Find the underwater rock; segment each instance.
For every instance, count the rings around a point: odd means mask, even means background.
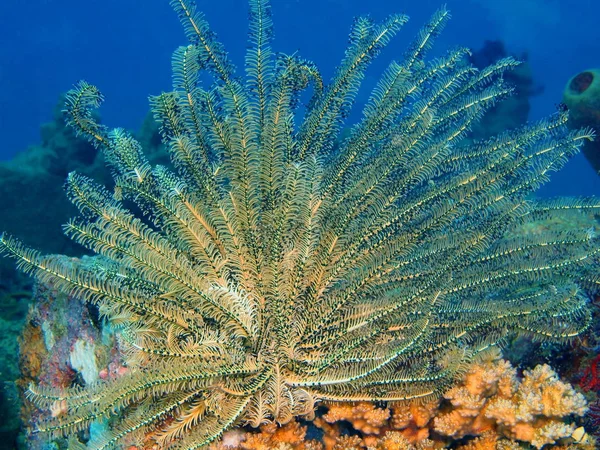
[[[84,140],[76,137],[74,132],[66,126],[61,110],[64,104],[64,97],[60,97],[55,108],[52,121],[40,127],[40,142],[15,155],[12,160],[0,162],[0,210],[10,212],[0,215],[0,227],[25,238],[34,240],[41,248],[51,253],[59,253],[81,254],[83,250],[63,235],[61,227],[76,211],[67,199],[63,189],[64,181],[68,173],[75,170],[79,172],[104,178],[99,170],[91,169],[97,164],[96,160],[98,153],[93,146]],[[0,264],[0,274],[3,279],[11,277],[14,272],[13,266],[2,260]],[[101,160],[98,166],[105,171]]]
[[[525,124],[528,119],[530,108],[530,97],[543,93],[543,87],[534,81],[531,66],[528,61],[528,54],[513,55],[507,50],[503,42],[499,40],[486,40],[482,48],[474,52],[469,58],[470,62],[477,68],[482,69],[503,58],[511,56],[522,62],[519,66],[503,75],[508,84],[514,88],[514,94],[493,106],[482,118],[479,123],[473,124],[471,138],[475,140],[482,140],[511,129],[515,129]]]
[[[113,378],[124,372],[119,363],[121,357],[115,335],[109,327],[103,327],[98,319],[98,313],[96,309],[75,296],[68,296],[58,292],[52,284],[37,282],[34,289],[34,301],[28,313],[27,320],[20,339],[20,364],[21,376],[17,382],[21,396],[31,383],[45,387],[62,388],[77,386],[86,386],[102,379]],[[22,422],[33,429],[40,425],[40,411],[30,402],[23,402],[21,409]],[[48,439],[39,433],[30,433],[26,438],[28,449],[36,450],[45,448]],[[54,417],[63,414],[64,405],[56,401],[51,408]],[[94,265],[94,258],[83,257],[87,264]],[[73,258],[57,257],[68,263]],[[13,415],[18,417],[18,413],[13,410]],[[59,438],[58,445],[63,445]]]
[[[596,133],[600,133],[600,69],[591,69],[579,73],[574,76],[568,81],[563,94],[563,102],[568,107],[570,114],[569,118],[570,120],[569,124],[573,129],[587,127],[594,129]],[[600,143],[597,138],[595,141],[586,143],[583,147],[583,153],[596,172],[600,172]]]
[[[112,183],[109,172],[106,168],[103,156],[85,139],[77,137],[71,127],[66,126],[63,112],[65,97],[61,95],[54,109],[53,120],[40,126],[40,143],[29,147],[8,161],[0,161],[0,211],[9,211],[11,214],[0,214],[0,228],[33,243],[45,252],[78,255],[83,254],[83,248],[66,237],[62,231],[62,226],[68,219],[76,214],[76,210],[67,199],[63,186],[68,174],[73,171],[92,178],[109,187]],[[149,149],[150,160],[154,164],[169,164],[166,148],[160,142],[158,135],[158,127],[153,121],[150,112],[140,130],[135,136]],[[16,276],[13,264],[4,259],[0,259],[0,292],[4,291],[4,284]],[[99,115],[94,113],[94,120],[100,120]],[[10,290],[17,290],[13,285]],[[25,289],[31,288],[29,283]]]

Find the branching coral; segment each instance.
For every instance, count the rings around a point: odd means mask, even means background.
[[[390,413],[389,409],[376,407],[373,403],[365,402],[360,402],[355,404],[349,403],[331,404],[327,413],[322,418],[329,423],[333,423],[342,420],[346,420],[350,421],[354,429],[366,435],[379,435],[387,424],[390,417]]]
[[[240,443],[239,448],[243,450],[269,450],[273,449],[282,450],[319,450],[323,448],[320,443],[306,439],[306,427],[302,426],[297,422],[293,421],[283,426],[279,426],[273,423],[262,425],[260,433],[248,433],[246,439]]]
[[[524,373],[523,381],[516,377],[516,370],[504,361],[475,364],[469,371],[463,383],[449,390],[444,396],[452,405],[451,411],[442,413],[434,419],[434,430],[443,435],[458,438],[468,435],[478,435],[487,431],[494,430],[509,438],[530,443],[538,448],[555,442],[560,439],[572,436],[576,428],[573,424],[565,423],[563,419],[570,415],[582,416],[587,411],[587,404],[582,394],[576,393],[572,386],[561,381],[553,370],[547,365],[541,365]]]
[[[576,392],[571,385],[560,380],[554,371],[547,365],[540,365],[518,377],[517,371],[506,361],[494,357],[472,365],[459,383],[444,394],[445,402],[439,402],[379,405],[370,402],[329,404],[327,412],[316,419],[313,424],[323,432],[322,443],[305,439],[307,429],[296,422],[279,427],[272,424],[261,427],[260,433],[249,433],[239,436],[239,446],[231,447],[249,450],[262,450],[273,448],[300,450],[322,449],[327,450],[415,450],[440,449],[464,439],[458,448],[463,450],[520,449],[526,442],[537,448],[550,445],[557,448],[582,449],[592,450],[596,442],[581,428],[567,421],[569,416],[581,416],[587,411],[586,402],[582,394]],[[345,424],[351,425],[352,434],[348,435]]]

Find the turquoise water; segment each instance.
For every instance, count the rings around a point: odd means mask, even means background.
[[[66,91],[81,78],[99,86],[108,99],[101,112],[109,125],[138,129],[147,111],[147,96],[170,88],[170,60],[173,49],[182,43],[183,33],[166,0],[108,0],[95,2],[34,0],[23,6],[20,2],[0,1],[0,104],[2,108],[0,115],[0,161],[39,141],[39,125],[49,120],[59,94]],[[532,98],[531,120],[552,113],[566,82],[576,72],[600,65],[600,29],[597,25],[598,9],[594,0],[448,0],[447,4],[454,16],[440,40],[438,48],[466,45],[474,49],[480,48],[485,39],[502,39],[510,52],[519,55],[527,51],[536,83],[544,87],[543,94]],[[272,3],[275,22],[275,51],[289,53],[299,50],[301,55],[313,61],[328,75],[341,57],[352,17],[368,13],[379,19],[392,12],[407,13],[412,19],[373,68],[377,74],[388,59],[402,52],[416,30],[442,2],[438,0],[404,1],[376,0],[277,0]],[[246,43],[246,2],[242,0],[198,1],[198,3],[236,63],[241,67]],[[547,193],[587,194],[600,193],[600,182],[581,157],[559,174]]]

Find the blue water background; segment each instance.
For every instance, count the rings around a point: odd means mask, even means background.
[[[147,96],[170,89],[170,62],[172,51],[185,41],[180,25],[167,0],[33,0],[26,2],[2,0],[0,6],[0,161],[39,141],[39,125],[50,120],[59,94],[69,89],[75,81],[84,79],[98,86],[108,99],[101,111],[104,124],[138,130],[148,109]],[[544,85],[544,93],[532,99],[531,121],[554,111],[567,81],[574,73],[593,67],[600,67],[600,34],[598,1],[588,0],[450,0],[446,2],[453,15],[453,19],[439,41],[437,53],[462,44],[478,50],[485,39],[502,39],[512,53],[528,52],[536,83]],[[389,59],[399,57],[418,29],[441,4],[440,0],[398,1],[380,0],[273,0],[276,52],[291,53],[298,50],[302,56],[316,62],[327,79],[342,56],[353,17],[368,13],[378,20],[393,12],[410,14],[411,20],[368,75],[367,84],[382,70]],[[247,6],[244,0],[198,1],[238,69],[242,70],[247,31]],[[600,179],[580,154],[542,190],[545,195],[600,195]],[[363,92],[358,102],[364,101],[369,92]]]

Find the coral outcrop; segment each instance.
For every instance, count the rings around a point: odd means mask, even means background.
[[[587,410],[586,399],[569,384],[561,380],[548,365],[539,365],[520,374],[496,352],[489,352],[468,367],[462,378],[439,398],[425,402],[419,401],[375,404],[371,402],[343,403],[329,403],[317,411],[317,417],[311,422],[296,420],[280,425],[271,422],[261,425],[259,430],[248,428],[235,428],[226,432],[221,440],[210,445],[212,450],[429,450],[452,447],[467,450],[520,449],[527,443],[535,447],[593,450],[595,442],[577,421]],[[22,340],[21,368],[25,376],[20,382],[21,386],[43,380],[56,387],[87,383],[85,373],[92,368],[73,364],[73,353],[83,341],[96,348],[92,367],[97,367],[95,375],[104,380],[114,380],[126,375],[128,369],[120,365],[120,350],[112,332],[94,319],[94,312],[76,298],[67,298],[49,286],[39,284],[36,291],[37,305],[31,310]],[[157,450],[154,435],[151,430],[144,440],[146,444],[127,447],[131,450]],[[25,422],[32,423],[41,420],[40,413],[27,404],[23,411]],[[45,439],[38,434],[29,438],[28,449],[42,449]],[[64,404],[55,403],[53,413],[58,416],[64,413]],[[66,301],[70,302],[69,315],[63,313]]]
[[[459,383],[444,394],[442,399],[425,403],[418,402],[378,405],[369,402],[328,404],[326,412],[319,414],[312,425],[291,422],[281,427],[271,424],[263,426],[259,432],[238,430],[226,435],[224,441],[211,447],[212,450],[230,449],[263,450],[270,449],[293,450],[360,450],[414,450],[441,449],[450,446],[464,450],[523,449],[527,443],[538,449],[544,448],[594,450],[596,441],[587,434],[584,428],[573,421],[573,417],[582,417],[587,410],[586,399],[569,384],[561,380],[548,365],[539,365],[520,376],[510,363],[495,356],[472,365]],[[319,429],[319,438],[307,438],[307,427]]]
[[[525,371],[522,379],[518,378],[515,370],[507,361],[490,361],[472,366],[461,383],[444,394],[444,398],[450,402],[451,406],[448,412],[442,410],[433,420],[433,429],[442,435],[457,438],[480,435],[488,431],[494,431],[507,438],[530,443],[537,448],[556,443],[560,439],[572,436],[577,427],[563,420],[571,415],[583,416],[587,410],[587,403],[582,394],[576,392],[572,386],[561,381],[553,370],[547,365],[540,365],[529,371]]]
[[[499,133],[522,126],[528,121],[530,108],[530,98],[543,92],[543,88],[534,81],[531,66],[528,61],[527,54],[512,55],[522,63],[504,76],[514,90],[514,95],[498,103],[485,114],[479,122],[472,127],[470,138],[477,140],[487,139]],[[483,47],[470,54],[469,59],[475,67],[482,69],[499,60],[511,56],[502,41],[488,41],[484,42]]]
[[[586,70],[575,75],[568,81],[563,94],[563,101],[568,108],[570,113],[570,125],[574,128],[589,127],[593,129],[597,132],[600,132],[600,68]],[[596,141],[586,143],[583,147],[583,152],[586,158],[598,173],[600,170],[600,143]]]

